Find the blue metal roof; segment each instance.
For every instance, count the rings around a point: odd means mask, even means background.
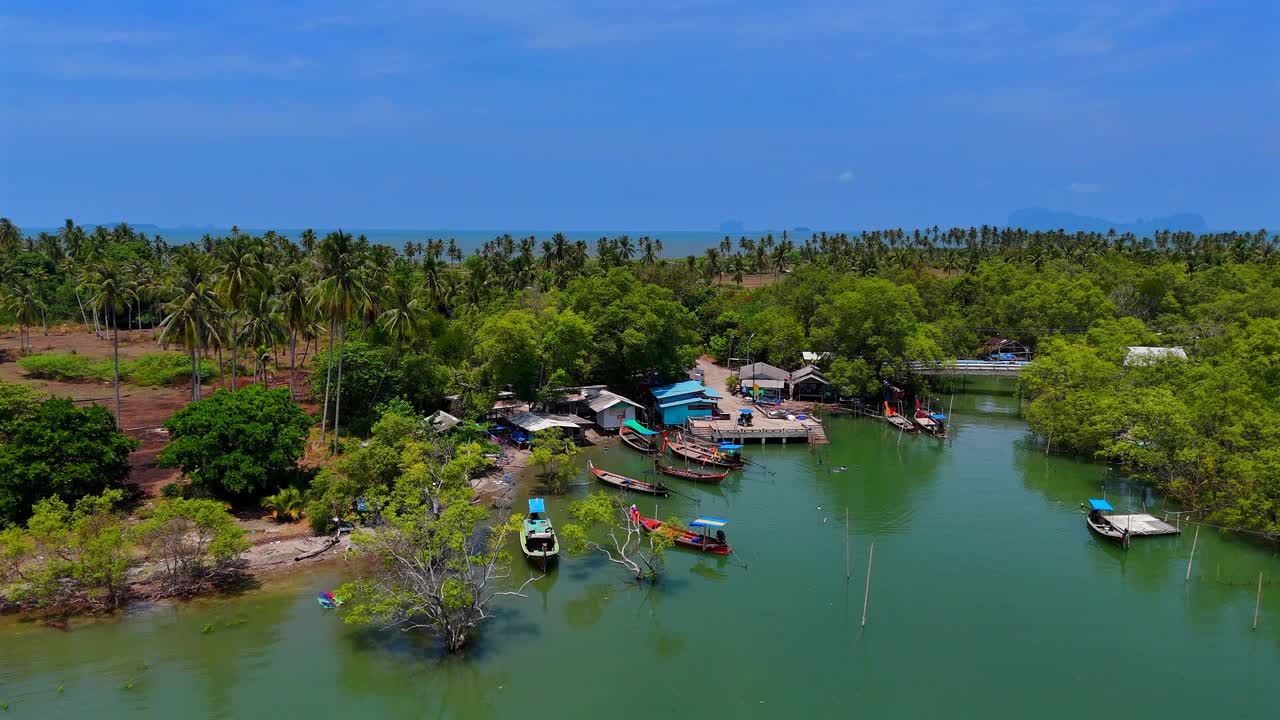
[[[651,389],[652,394],[659,399],[704,392],[707,388],[700,382],[695,380],[690,380]]]
[[[719,392],[711,388],[707,387],[703,391],[704,395],[711,398],[721,398],[723,397]]]
[[[1104,499],[1091,499],[1088,501],[1093,510],[1104,511],[1112,511],[1115,509]]]
[[[659,403],[658,406],[661,409],[665,409],[678,406],[709,402],[709,399],[699,396],[677,399]]]
[[[712,527],[722,527],[727,525],[727,520],[711,517],[701,516],[690,523],[691,527],[703,526]]]
[[[532,498],[528,500],[529,513],[545,513],[545,504],[543,499],[539,498]]]

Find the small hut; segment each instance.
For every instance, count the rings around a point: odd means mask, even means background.
[[[834,397],[832,385],[817,366],[811,364],[794,371],[791,375],[791,398],[797,400],[808,400],[825,401]]]
[[[1031,349],[1023,344],[1013,340],[997,337],[993,337],[982,344],[979,348],[977,354],[979,359],[991,361],[1031,361]]]

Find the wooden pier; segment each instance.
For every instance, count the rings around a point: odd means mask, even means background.
[[[761,415],[754,418],[754,424],[750,426],[742,426],[729,419],[692,418],[688,419],[688,430],[693,437],[704,442],[720,442],[731,441],[741,444],[758,441],[762,443],[772,441],[823,444],[829,442],[820,422],[816,419],[792,420],[766,418]]]
[[[1180,529],[1150,514],[1140,513],[1138,514],[1109,514],[1104,516],[1109,523],[1119,530],[1128,529],[1131,536],[1156,536],[1180,534]]]

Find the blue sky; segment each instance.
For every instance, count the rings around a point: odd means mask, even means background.
[[[0,212],[27,226],[122,219],[163,225],[514,228],[712,228],[728,217],[753,227],[809,226],[831,228],[1000,223],[1017,207],[1040,206],[1120,219],[1200,211],[1214,228],[1275,227],[1280,219],[1280,3],[1253,1],[1037,2],[1033,0],[760,3],[726,0],[525,3],[484,0],[259,3],[226,0],[75,2],[11,0],[1,6]]]

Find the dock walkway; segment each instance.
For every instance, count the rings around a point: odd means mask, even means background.
[[[1105,516],[1106,520],[1113,526],[1120,530],[1128,529],[1131,536],[1155,536],[1180,534],[1180,529],[1149,514],[1141,513],[1137,514],[1113,514]]]

